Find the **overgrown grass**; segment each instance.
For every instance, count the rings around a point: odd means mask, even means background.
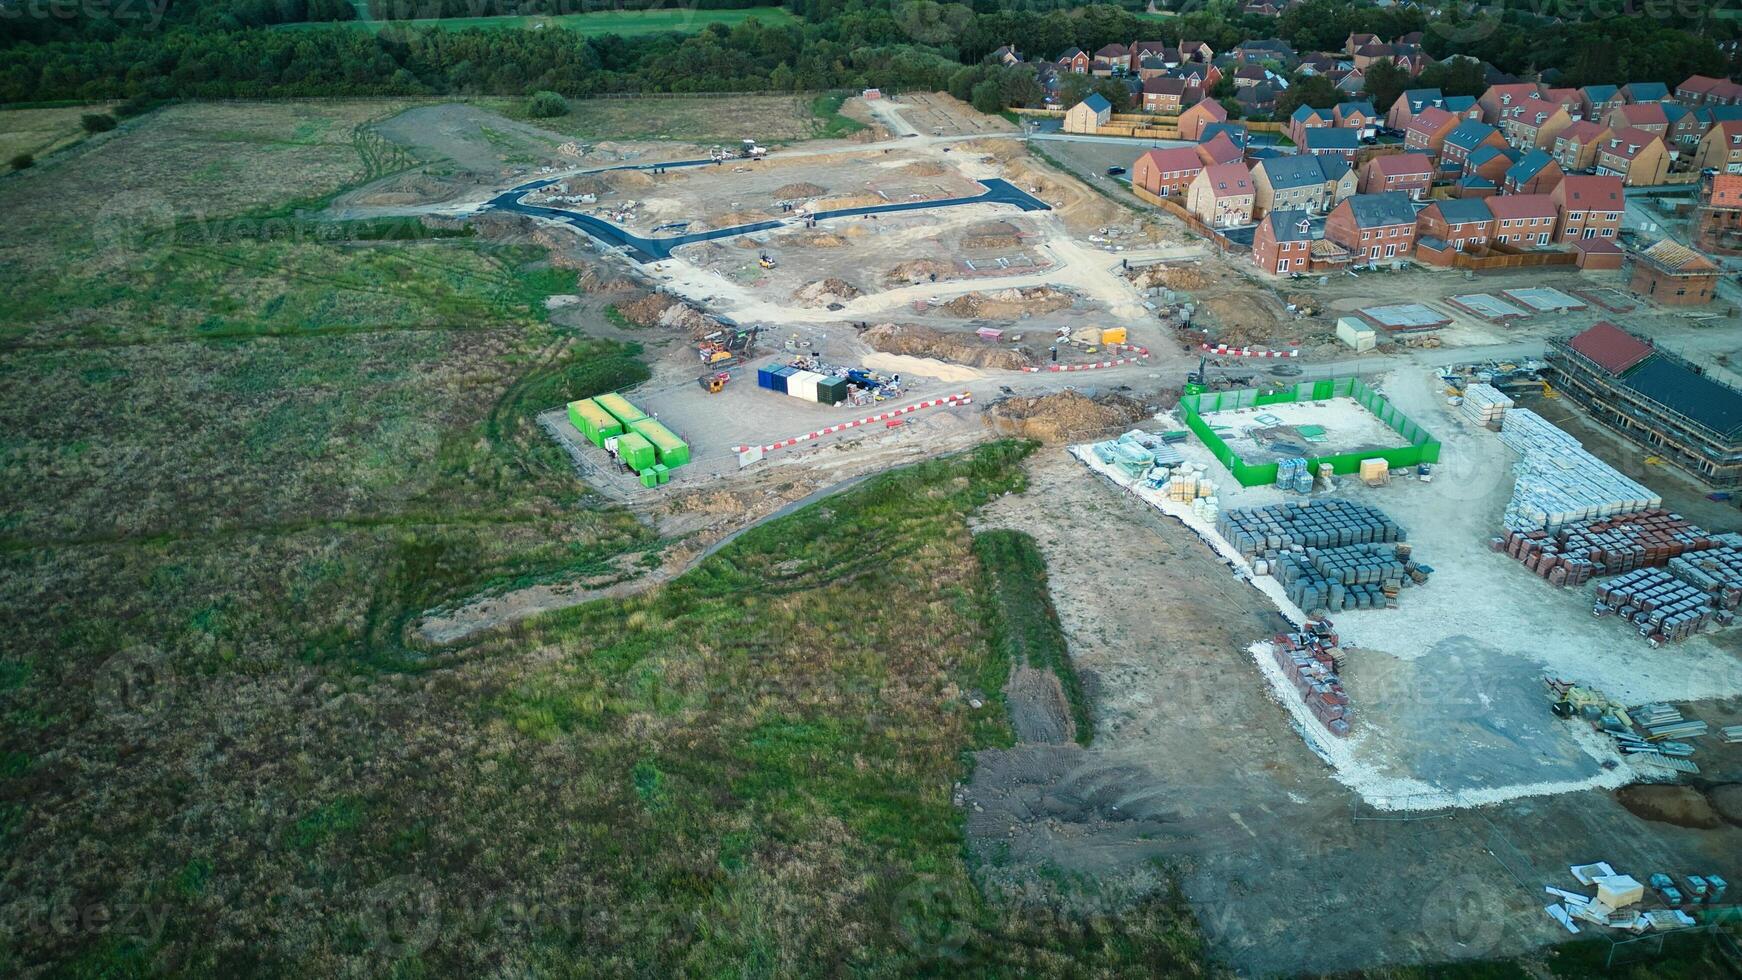
[[[847,97],[844,93],[818,95],[811,103],[812,112],[822,123],[816,135],[821,138],[842,138],[866,129],[865,125],[841,114],[840,110]]]
[[[1050,594],[1045,560],[1031,536],[1018,531],[996,530],[976,534],[973,547],[984,580],[982,590],[987,599],[986,620],[992,643],[1009,662],[1053,673],[1058,678],[1066,699],[1078,743],[1087,747],[1093,739],[1093,721],[1086,696],[1068,650]]]
[[[279,25],[272,29],[299,31],[345,29],[374,32],[413,30],[452,31],[475,30],[539,30],[562,29],[584,36],[616,35],[626,37],[669,32],[696,33],[715,23],[731,27],[754,18],[769,26],[794,22],[795,16],[780,6],[765,6],[734,9],[703,10],[687,8],[662,8],[639,10],[610,10],[587,13],[546,15],[517,15],[386,20],[362,19],[337,22],[303,22]]]

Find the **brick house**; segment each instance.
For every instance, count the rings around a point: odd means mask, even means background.
[[[1728,79],[1715,78],[1695,74],[1676,87],[1675,98],[1685,106],[1695,107],[1713,104],[1720,105],[1731,105],[1742,104],[1742,85]]]
[[[1565,173],[1594,168],[1598,146],[1611,135],[1611,131],[1601,123],[1588,120],[1579,120],[1556,135],[1551,152]]]
[[[1332,111],[1333,122],[1337,127],[1358,130],[1362,136],[1371,136],[1379,120],[1371,101],[1349,101],[1337,104]]]
[[[1492,243],[1521,248],[1549,245],[1554,239],[1554,228],[1558,212],[1550,194],[1516,194],[1491,197],[1485,200],[1494,218]]]
[[[1376,194],[1393,191],[1404,192],[1414,201],[1426,197],[1432,185],[1433,163],[1427,155],[1419,153],[1404,153],[1375,157],[1367,162],[1360,175],[1359,191],[1364,194]]]
[[[1141,109],[1145,112],[1155,113],[1176,114],[1181,110],[1186,87],[1184,80],[1170,77],[1155,77],[1143,81],[1141,91]]]
[[[1562,87],[1558,88],[1545,88],[1538,96],[1544,100],[1559,106],[1566,111],[1572,121],[1577,121],[1583,118],[1583,104],[1579,89],[1571,87]]]
[[[1326,219],[1325,238],[1347,249],[1358,262],[1376,263],[1383,260],[1408,258],[1413,251],[1416,228],[1416,212],[1407,196],[1399,191],[1379,194],[1358,194],[1338,204]]]
[[[1742,119],[1717,123],[1702,137],[1695,155],[1695,166],[1699,169],[1713,169],[1726,174],[1742,174]]]
[[[1704,305],[1711,302],[1716,293],[1719,268],[1714,262],[1692,249],[1667,239],[1633,255],[1633,267],[1629,282],[1629,290],[1663,305],[1676,306]]]
[[[1092,73],[1098,75],[1111,75],[1117,71],[1122,72],[1129,67],[1129,51],[1123,44],[1113,43],[1105,46],[1095,52],[1092,58]]]
[[[1210,128],[1206,128],[1205,133],[1208,138],[1193,148],[1203,166],[1241,162],[1244,158],[1244,149],[1228,131],[1216,131],[1212,136]]]
[[[1509,147],[1498,148],[1485,146],[1477,149],[1470,156],[1465,169],[1465,177],[1479,177],[1489,181],[1497,190],[1506,174],[1517,161],[1522,158],[1522,153]]]
[[[1564,176],[1562,168],[1548,153],[1541,149],[1532,149],[1523,154],[1506,172],[1501,182],[1502,192],[1510,194],[1525,194],[1548,193],[1558,186]]]
[[[1182,61],[1189,61],[1207,65],[1214,61],[1215,55],[1213,48],[1205,42],[1193,40],[1182,40],[1178,48]]]
[[[1298,145],[1304,141],[1304,132],[1309,129],[1326,128],[1334,125],[1331,114],[1328,110],[1320,109],[1303,104],[1290,115],[1287,125],[1287,137]]]
[[[1621,87],[1621,94],[1627,102],[1634,104],[1641,104],[1651,102],[1667,101],[1674,98],[1665,84],[1657,82],[1631,82]]]
[[[1344,54],[1352,57],[1360,48],[1374,44],[1382,43],[1382,39],[1372,33],[1358,33],[1352,32],[1346,37],[1343,49]]]
[[[1667,147],[1658,134],[1636,129],[1617,130],[1597,149],[1596,174],[1620,176],[1628,186],[1653,186],[1663,183],[1670,162]]]
[[[1253,167],[1254,197],[1254,215],[1260,215],[1276,210],[1298,210],[1316,214],[1326,212],[1356,191],[1356,174],[1337,156],[1294,155],[1264,158]]]
[[[1401,131],[1405,130],[1416,114],[1428,108],[1444,108],[1442,92],[1436,88],[1405,89],[1386,111],[1385,126]]]
[[[1434,201],[1418,215],[1418,236],[1437,238],[1447,243],[1457,252],[1479,249],[1487,245],[1493,233],[1493,215],[1486,201],[1480,198]]]
[[[1562,242],[1596,238],[1614,239],[1618,237],[1625,208],[1624,186],[1619,178],[1612,176],[1569,175],[1549,194],[1556,208],[1558,237]]]
[[[1244,164],[1236,162],[1205,167],[1188,185],[1187,208],[1208,226],[1219,228],[1239,226],[1251,223],[1255,194],[1251,174]]]
[[[1181,113],[1178,122],[1181,139],[1195,141],[1199,139],[1204,127],[1208,125],[1227,121],[1227,111],[1215,99],[1204,99],[1192,105]]]
[[[1580,89],[1582,111],[1581,119],[1585,121],[1599,122],[1604,119],[1613,108],[1624,103],[1616,85],[1587,85]]]
[[[1160,196],[1169,197],[1180,195],[1202,169],[1203,165],[1194,147],[1179,147],[1167,149],[1155,149],[1147,151],[1138,157],[1131,170],[1133,185]]]
[[[1305,139],[1298,147],[1298,152],[1302,154],[1338,156],[1352,164],[1361,147],[1359,136],[1355,130],[1337,128],[1310,129],[1304,133]]]
[[[1441,142],[1439,154],[1439,166],[1441,171],[1448,174],[1462,173],[1472,153],[1483,147],[1503,148],[1507,145],[1499,129],[1479,121],[1464,120],[1446,134]]]
[[[1460,124],[1461,118],[1446,110],[1438,108],[1427,108],[1415,114],[1405,130],[1405,145],[1411,152],[1423,152],[1437,156],[1447,135]]]
[[[1058,62],[1061,71],[1069,73],[1082,74],[1089,74],[1092,64],[1092,58],[1085,52],[1077,48],[1071,48],[1059,57]]]
[[[1479,97],[1478,102],[1482,110],[1482,120],[1491,125],[1500,126],[1507,110],[1527,98],[1534,98],[1539,90],[1534,83],[1506,83],[1492,85]]]
[[[1715,173],[1704,176],[1694,220],[1694,243],[1698,248],[1711,252],[1726,254],[1742,253],[1742,174]]]
[[[1530,96],[1504,107],[1499,125],[1509,144],[1520,149],[1540,148],[1552,145],[1553,137],[1573,122],[1568,112],[1560,106],[1536,96]]]
[[[1304,273],[1311,269],[1313,238],[1311,231],[1311,220],[1305,211],[1284,209],[1271,211],[1259,223],[1255,231],[1252,249],[1254,263],[1260,270],[1277,274]]]
[[[1629,128],[1635,128],[1661,135],[1669,130],[1669,120],[1662,103],[1653,102],[1649,103],[1624,105],[1614,108],[1603,122],[1612,130],[1617,131]]]

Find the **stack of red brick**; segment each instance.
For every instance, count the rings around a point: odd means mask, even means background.
[[[1272,641],[1272,653],[1278,665],[1293,684],[1307,706],[1332,734],[1342,737],[1349,735],[1353,711],[1337,674],[1342,660],[1335,652],[1338,644],[1337,634],[1329,631],[1329,621],[1320,621],[1322,625],[1309,624],[1306,631],[1276,635]]]
[[[1527,569],[1557,586],[1579,586],[1594,576],[1613,575],[1648,567],[1661,567],[1680,555],[1709,549],[1717,544],[1706,531],[1678,516],[1660,509],[1567,524],[1552,536],[1544,530],[1512,531],[1503,536],[1490,539],[1491,548],[1519,560]]]

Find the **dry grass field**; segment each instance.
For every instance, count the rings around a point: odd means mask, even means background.
[[[784,142],[823,136],[848,135],[860,126],[838,116],[839,99],[768,95],[694,98],[658,97],[572,100],[566,116],[536,120],[538,125],[587,140],[627,140],[668,139],[680,141],[734,143],[748,137],[763,142]],[[520,111],[521,105],[504,103],[493,107],[509,112]]]
[[[39,158],[75,142],[84,135],[80,118],[85,114],[106,112],[109,108],[106,104],[36,109],[0,110],[0,165],[20,154],[31,154]]]

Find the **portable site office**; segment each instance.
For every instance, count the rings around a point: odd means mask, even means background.
[[[642,435],[633,431],[613,437],[616,454],[635,471],[639,473],[650,471],[657,461],[657,454],[652,444]],[[613,443],[607,440],[607,448],[611,447]]]
[[[567,416],[572,425],[586,438],[596,446],[602,446],[606,438],[617,435],[623,431],[621,423],[612,415],[599,406],[593,399],[582,399],[568,403]]]
[[[659,462],[670,469],[689,462],[690,453],[688,445],[657,420],[648,418],[636,421],[629,426],[634,433],[641,435],[654,448]]]

